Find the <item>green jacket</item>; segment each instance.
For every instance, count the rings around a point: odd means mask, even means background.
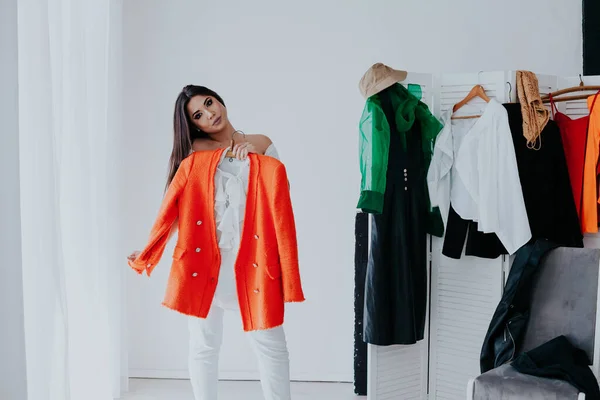
[[[364,212],[375,214],[381,214],[383,208],[387,169],[390,138],[390,127],[385,116],[378,94],[367,99],[359,126],[359,154],[361,174],[361,192],[357,207]],[[390,93],[394,110],[396,110],[396,123],[398,131],[393,133],[400,135],[402,143],[406,143],[406,134],[411,132],[412,124],[419,123],[422,136],[422,147],[425,163],[422,167],[426,175],[432,157],[435,140],[442,127],[441,122],[432,115],[427,105],[420,101],[421,95],[421,89],[419,85],[411,85],[407,88],[400,84],[396,84],[386,90]],[[429,217],[427,223],[428,233],[442,237],[444,228],[439,209],[428,205],[429,211]],[[424,181],[424,190],[428,189]],[[428,191],[426,198],[429,199]]]

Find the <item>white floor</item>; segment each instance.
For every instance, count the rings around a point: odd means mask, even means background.
[[[121,400],[194,400],[189,380],[138,379],[130,379],[130,391]],[[292,400],[352,400],[365,399],[367,398],[353,395],[353,385],[349,383],[294,382],[292,383]],[[256,381],[220,381],[219,400],[263,400],[260,383]]]

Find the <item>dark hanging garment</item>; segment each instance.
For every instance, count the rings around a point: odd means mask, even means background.
[[[360,212],[356,214],[355,223],[355,277],[354,310],[355,315],[354,328],[354,392],[356,395],[363,396],[367,395],[367,345],[363,339],[363,333],[365,281],[366,273],[368,262],[368,235],[369,231],[368,224],[368,214]]]
[[[509,254],[495,233],[484,233],[479,231],[477,222],[466,220],[459,216],[454,209],[450,206],[445,237],[442,250],[442,254],[449,258],[460,259],[466,241],[465,255],[469,256],[473,256],[481,258],[494,259],[504,254]]]
[[[516,103],[504,104],[509,117],[509,123],[513,138],[519,173],[524,199],[533,239],[546,239],[565,247],[583,247],[583,237],[573,194],[560,131],[558,125],[550,119],[540,134],[541,146],[538,150],[528,148],[526,139],[523,135],[523,122],[520,105]]]
[[[500,366],[512,360],[523,339],[529,318],[531,300],[532,286],[539,266],[549,252],[559,246],[547,240],[537,240],[524,245],[517,251],[504,287],[503,295],[491,319],[482,347],[480,355],[480,370],[482,374]]]
[[[382,214],[372,214],[371,250],[367,270],[365,290],[364,339],[367,343],[378,345],[408,345],[424,339],[427,297],[427,263],[426,246],[429,212],[429,201],[426,182],[427,166],[423,150],[424,140],[421,133],[421,124],[414,122],[404,131],[398,130],[398,121],[405,116],[397,111],[399,99],[387,90],[379,94],[383,111],[390,126],[390,135],[389,156],[387,162],[386,182]]]

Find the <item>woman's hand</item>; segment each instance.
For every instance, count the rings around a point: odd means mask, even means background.
[[[132,254],[127,257],[128,261],[133,261],[137,258],[140,253],[140,251],[134,251]]]
[[[245,160],[248,156],[249,153],[257,153],[256,149],[252,143],[248,142],[245,142],[241,143],[234,146],[232,151],[235,155],[238,160]]]

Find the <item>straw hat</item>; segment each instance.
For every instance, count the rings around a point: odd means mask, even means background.
[[[380,92],[398,82],[401,82],[405,80],[408,72],[400,70],[396,70],[381,63],[376,63],[364,74],[360,81],[359,86],[360,91],[363,96],[366,99]]]

